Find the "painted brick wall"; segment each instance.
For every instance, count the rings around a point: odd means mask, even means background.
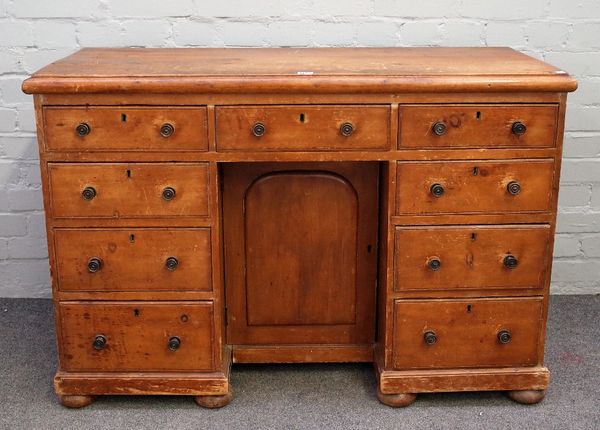
[[[600,0],[439,0],[435,2],[396,0],[295,1],[285,0],[250,1],[238,0],[129,0],[125,1],[93,0],[0,0],[0,297],[48,297],[50,292],[33,111],[30,97],[20,92],[21,80],[37,69],[82,47],[97,46],[147,46],[162,47],[217,46],[510,46],[565,69],[580,79],[580,88],[569,100],[560,211],[553,277],[553,293],[600,293],[600,50]]]

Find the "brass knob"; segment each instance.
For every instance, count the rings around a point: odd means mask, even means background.
[[[432,129],[434,133],[435,134],[439,136],[443,135],[445,134],[447,130],[447,126],[442,122],[437,122],[433,124]]]
[[[170,187],[165,187],[162,192],[162,198],[167,201],[173,200],[175,198],[176,194],[176,192],[174,188]]]
[[[177,258],[175,257],[168,257],[165,262],[165,266],[169,271],[173,271],[177,268],[179,263]]]
[[[95,350],[101,350],[105,348],[107,344],[107,340],[105,336],[103,335],[96,335],[93,340],[92,345]]]
[[[436,343],[437,341],[437,337],[434,331],[428,330],[430,331],[426,331],[423,336],[424,340],[427,345],[432,345]]]
[[[344,122],[340,127],[340,134],[341,132],[342,136],[347,137],[351,135],[354,131],[354,127],[352,123],[348,122]]]
[[[259,122],[258,122],[253,125],[252,130],[253,135],[257,137],[260,137],[264,135],[266,131],[266,128],[264,124]]]
[[[82,190],[81,195],[84,200],[91,200],[96,197],[97,193],[94,187],[88,186]]]
[[[510,254],[504,257],[503,262],[504,266],[509,269],[513,269],[517,267],[518,265],[518,259],[514,256]]]
[[[169,137],[173,134],[175,130],[173,125],[169,123],[166,123],[162,125],[161,124],[160,131],[161,136],[166,137],[164,138]]]
[[[81,123],[76,126],[76,133],[80,136],[82,137],[88,135],[91,131],[91,127],[86,123]]]
[[[510,332],[508,330],[502,329],[504,330],[500,330],[497,334],[497,338],[500,343],[505,344],[509,343],[510,342],[512,337]]]
[[[512,195],[516,195],[520,193],[521,189],[520,183],[516,181],[512,181],[507,184],[507,192]]]
[[[89,272],[91,273],[95,273],[99,271],[102,267],[102,260],[97,257],[93,257],[88,260],[87,267]]]
[[[175,351],[179,349],[181,345],[181,340],[180,338],[176,336],[173,336],[169,338],[168,343],[168,349],[172,351]]]
[[[525,124],[519,121],[512,123],[512,127],[511,129],[513,134],[518,135],[522,135],[526,133],[527,128]]]
[[[443,186],[443,185],[437,183],[432,185],[431,184],[430,190],[431,194],[435,197],[440,197],[444,194],[445,190]]]
[[[427,264],[428,268],[433,271],[436,271],[440,269],[441,265],[441,260],[437,257],[433,257],[429,259],[428,258]]]

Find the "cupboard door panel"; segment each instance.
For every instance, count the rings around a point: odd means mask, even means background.
[[[309,344],[313,343],[356,344],[373,342],[374,336],[374,309],[376,266],[377,188],[378,166],[373,163],[260,164],[224,166],[224,207],[225,265],[229,323],[227,340],[234,344]]]

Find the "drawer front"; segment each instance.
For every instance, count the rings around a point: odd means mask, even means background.
[[[395,369],[426,368],[502,367],[507,366],[532,366],[538,364],[538,348],[542,319],[542,298],[527,298],[525,299],[495,299],[408,301],[396,301],[394,307],[394,335],[393,360]]]
[[[263,106],[231,107],[225,106],[216,108],[216,122],[217,148],[221,151],[233,151],[237,150],[252,151],[345,151],[374,149],[379,150],[390,150],[390,106],[359,106],[355,105],[333,106],[311,106],[295,105],[293,106]]]
[[[209,215],[208,182],[208,163],[87,163],[83,164],[65,163],[49,163],[50,188],[53,216],[59,218],[82,217],[111,218],[139,218],[181,216],[205,216]]]
[[[423,227],[397,228],[395,232],[395,291],[414,290],[480,289],[487,288],[542,288],[546,268],[550,229],[548,225],[538,226],[503,226]]]
[[[184,108],[180,107],[99,107],[91,107],[46,107],[43,112],[44,116],[46,148],[51,151],[145,151],[149,150],[162,151],[208,151],[207,124],[207,113],[205,107]]]
[[[455,161],[433,162],[399,162],[397,172],[397,215],[407,214],[477,213],[530,212],[550,211],[551,207],[554,169],[554,160],[513,160],[509,161]]]
[[[400,131],[399,148],[434,148],[447,147],[458,148],[481,147],[555,147],[558,112],[558,105],[525,106],[521,105],[495,106],[483,105],[412,105],[400,107]]]
[[[183,290],[211,291],[211,260],[210,229],[55,229],[54,234],[58,283],[59,289],[63,291],[171,291]]]
[[[213,302],[77,302],[64,302],[59,305],[61,328],[61,369],[68,371],[205,371],[213,369]]]

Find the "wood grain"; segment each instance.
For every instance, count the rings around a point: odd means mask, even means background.
[[[556,124],[559,105],[431,105],[406,105],[401,108],[400,148],[439,148],[450,147],[454,148],[483,147],[554,147],[556,138]],[[513,133],[512,128],[516,121],[526,125],[526,131],[521,135]],[[435,123],[445,124],[446,130],[443,135],[437,135],[432,131]]]
[[[537,349],[542,313],[542,298],[516,298],[514,299],[489,299],[414,301],[396,301],[394,307],[394,369],[488,367],[532,366],[540,363]],[[512,336],[509,343],[501,344],[496,336],[500,330],[508,330]],[[424,335],[428,332],[433,332],[438,339],[431,346],[425,342]]]
[[[335,151],[390,150],[390,106],[343,105],[333,106],[315,106],[297,105],[295,106],[274,106],[216,107],[216,138],[218,151],[312,151],[316,150]],[[263,124],[266,130],[263,136],[257,137],[251,132],[255,123]],[[351,124],[353,128],[352,134],[345,136],[339,131],[343,124]]]
[[[180,291],[184,290],[203,291],[212,291],[211,237],[209,229],[148,229],[132,228],[130,229],[56,229],[54,234],[59,291]],[[96,272],[90,272],[87,266],[91,258],[101,259],[101,268]],[[178,261],[176,268],[172,270],[166,267],[167,258],[174,258]]]
[[[228,341],[232,344],[364,344],[374,341],[376,250],[376,221],[378,166],[374,164],[342,163],[338,164],[279,164],[229,165],[224,168],[224,204],[225,270],[228,307]]]
[[[62,342],[60,346],[61,368],[66,371],[209,371],[214,370],[212,345],[213,337],[213,304],[209,302],[62,302],[60,306],[62,333]],[[106,346],[100,350],[95,349],[92,344],[97,335],[106,337]],[[168,348],[169,338],[178,336],[182,343],[178,350],[173,351]]]
[[[471,289],[484,290],[498,288],[542,288],[547,261],[549,234],[549,225],[505,226],[475,226],[443,227],[438,226],[397,228],[395,232],[395,290],[446,290]],[[518,265],[513,268],[507,268],[503,260],[510,255],[517,259]],[[441,265],[435,271],[427,265],[434,259]]]
[[[209,215],[208,194],[208,165],[204,163],[153,163],[129,163],[83,164],[49,163],[49,171],[52,211],[53,215],[58,218],[96,217],[101,218],[141,218],[194,216],[205,216]],[[97,194],[92,200],[84,200],[81,193],[87,187],[93,187]],[[166,187],[172,187],[176,193],[172,200],[166,200],[161,196]]]
[[[23,90],[28,93],[93,93],[108,92],[183,93],[192,91],[201,92],[357,92],[400,92],[407,91],[430,92],[447,91],[451,92],[544,91],[574,91],[577,83],[567,74],[549,65],[508,48],[368,48],[208,49],[147,49],[126,48],[118,49],[86,48],[41,70],[23,84]]]
[[[46,144],[49,151],[165,151],[172,152],[188,150],[204,151],[208,150],[207,131],[207,113],[205,107],[176,107],[172,106],[152,107],[136,107],[132,106],[112,107],[101,106],[63,107],[44,107],[43,115],[46,132]],[[89,134],[84,136],[77,135],[76,127],[84,122],[91,128]],[[161,135],[161,125],[170,124],[174,129],[173,134],[166,137]]]
[[[467,162],[462,161],[434,162],[398,162],[397,214],[491,213],[549,211],[553,196],[552,185],[554,170],[553,160],[514,160],[500,161],[475,160]],[[513,195],[508,192],[507,187],[513,181],[519,182],[521,189],[518,194]],[[444,188],[443,195],[437,197],[432,194],[431,187],[437,183]]]

